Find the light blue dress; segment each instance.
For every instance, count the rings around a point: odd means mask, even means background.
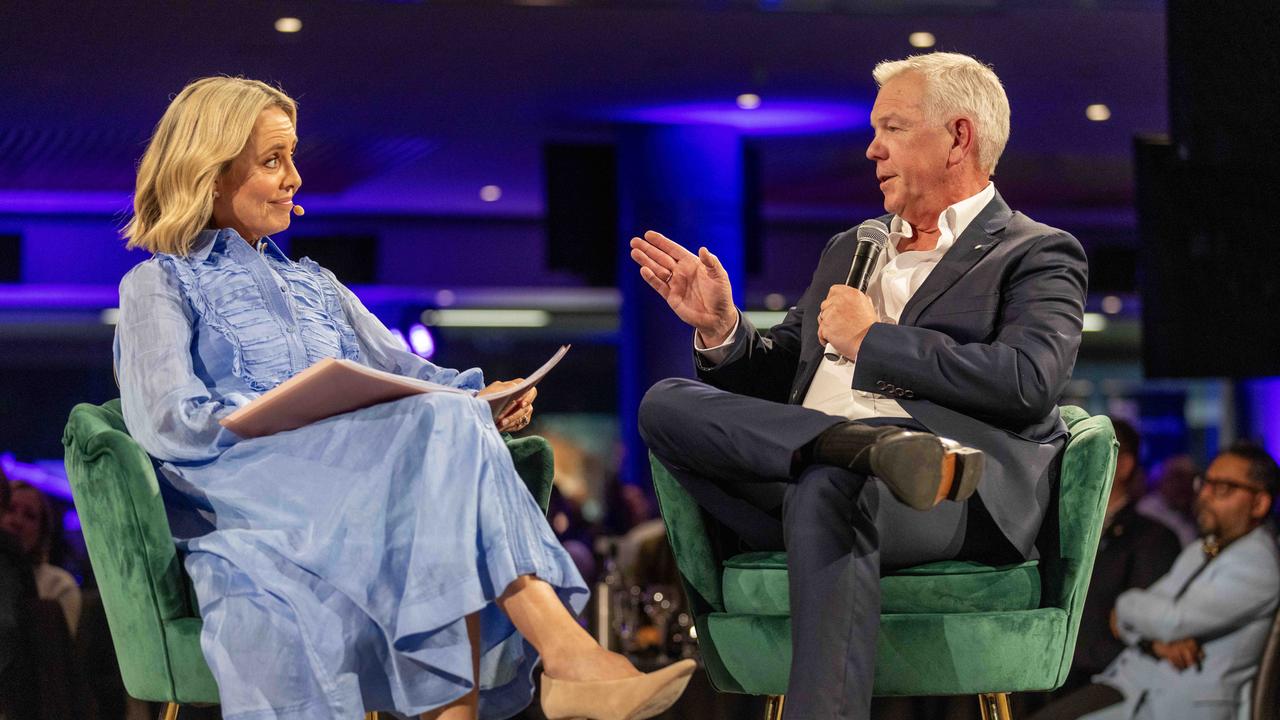
[[[176,536],[204,618],[202,649],[220,689],[223,716],[230,720],[356,718],[367,709],[420,713],[460,697],[474,686],[464,617],[479,610],[483,630],[480,717],[507,718],[529,704],[536,655],[492,601],[519,575],[533,574],[550,583],[575,615],[586,603],[587,588],[515,470],[485,402],[469,395],[420,395],[331,418],[290,432],[244,441],[216,421],[324,357],[348,358],[379,369],[473,390],[483,387],[482,373],[440,368],[404,350],[390,333],[333,275],[309,260],[290,262],[269,239],[257,251],[232,230],[204,231],[190,257],[157,255],[133,268],[120,284],[120,311],[115,340],[115,361],[126,423],[133,437],[162,464],[162,483]]]

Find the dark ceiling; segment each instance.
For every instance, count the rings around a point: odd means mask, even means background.
[[[970,53],[993,65],[1005,82],[1013,107],[1013,133],[997,179],[1005,196],[1024,207],[1125,213],[1132,199],[1131,143],[1134,132],[1164,132],[1168,123],[1163,2],[964,0],[932,2],[761,0],[753,2],[526,0],[522,2],[205,2],[21,3],[0,1],[0,195],[36,190],[129,192],[133,164],[169,98],[193,77],[239,73],[277,83],[299,100],[303,192],[340,209],[461,214],[537,215],[541,213],[541,145],[548,140],[608,140],[614,109],[696,100],[731,104],[739,92],[758,92],[765,105],[783,100],[870,104],[875,92],[869,73],[876,61],[910,54],[909,33],[929,30],[941,49]],[[870,164],[861,156],[869,133],[857,130],[760,138],[766,210],[777,215],[834,212],[878,201]],[[291,36],[274,31],[273,22],[280,16],[298,16],[304,28]],[[1101,102],[1111,107],[1110,121],[1093,123],[1084,116],[1085,105]],[[477,190],[487,183],[504,188],[500,202],[482,203]]]

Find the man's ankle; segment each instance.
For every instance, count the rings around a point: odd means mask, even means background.
[[[873,426],[854,421],[843,421],[823,431],[801,450],[801,460],[804,466],[819,464],[836,466],[866,474],[870,474],[870,450],[880,439],[903,430],[896,426]]]

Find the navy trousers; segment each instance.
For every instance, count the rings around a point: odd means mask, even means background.
[[[869,716],[880,609],[880,572],[945,559],[981,559],[987,562],[1016,562],[1022,559],[1000,532],[975,495],[967,504],[945,501],[928,512],[915,511],[897,500],[876,479],[831,466],[797,466],[797,453],[823,431],[844,420],[817,411],[722,391],[697,381],[679,378],[660,381],[649,390],[640,406],[640,431],[652,453],[720,525],[713,540],[723,558],[744,550],[787,550],[793,651],[785,715],[788,720],[863,720]],[[922,429],[909,418],[873,418],[865,423]]]

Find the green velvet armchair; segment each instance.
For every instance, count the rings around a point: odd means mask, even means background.
[[[978,695],[983,718],[1009,718],[1009,692],[1054,689],[1066,681],[1116,463],[1116,441],[1110,420],[1104,416],[1091,417],[1077,407],[1063,407],[1061,413],[1071,432],[1062,462],[1060,487],[1037,542],[1041,559],[1003,567],[956,561],[939,562],[906,569],[882,578],[882,608],[874,691],[877,696]],[[707,532],[707,519],[691,497],[656,459],[651,459],[655,488],[695,623],[702,661],[712,683],[719,691],[769,696],[765,715],[771,720],[781,716],[792,655],[785,552],[751,552],[727,558],[715,557]]]
[[[180,704],[216,704],[219,700],[217,687],[202,654],[199,641],[202,625],[193,593],[171,535],[151,459],[128,435],[117,399],[101,405],[81,404],[73,408],[63,436],[66,468],[87,549],[99,588],[126,690],[137,699],[166,703],[165,720],[176,718]],[[541,436],[507,440],[515,466],[545,512],[554,480],[551,446]]]

